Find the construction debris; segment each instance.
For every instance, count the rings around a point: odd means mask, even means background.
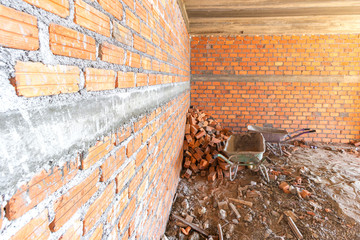
[[[220,158],[213,159],[215,155],[222,152],[225,146],[226,141],[232,133],[229,130],[222,128],[220,124],[210,116],[203,112],[195,108],[190,108],[187,114],[187,118],[185,130],[184,145],[184,160],[183,167],[187,170],[183,176],[186,178],[190,178],[192,174],[200,173],[203,176],[207,176],[208,181],[213,182],[217,178],[222,179],[226,176],[230,175],[229,170],[230,166]]]

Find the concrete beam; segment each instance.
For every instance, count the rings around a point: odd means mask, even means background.
[[[0,193],[7,192],[21,181],[28,180],[31,174],[46,166],[53,166],[73,158],[81,151],[85,151],[95,143],[97,139],[106,136],[126,123],[130,122],[138,116],[150,111],[174,98],[184,92],[189,91],[190,87],[189,82],[183,82],[149,87],[142,89],[135,89],[129,92],[117,91],[110,91],[106,94],[94,95],[83,98],[74,98],[74,101],[58,104],[51,104],[34,108],[13,110],[0,113],[0,154]]]

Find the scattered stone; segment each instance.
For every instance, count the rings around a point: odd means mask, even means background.
[[[205,229],[208,229],[209,227],[209,220],[206,220],[203,225],[204,230]]]
[[[201,207],[198,211],[198,212],[200,215],[204,215],[206,212],[207,211],[205,207]]]
[[[271,212],[273,216],[278,217],[281,215],[277,212],[273,210]]]
[[[253,218],[251,214],[249,213],[245,215],[244,220],[244,221],[248,222],[252,222]]]
[[[222,209],[220,209],[219,214],[220,212],[220,216],[222,219],[226,219],[227,215],[226,211]]]
[[[198,233],[194,231],[193,233],[189,238],[189,240],[199,240],[200,238],[200,237],[199,233]]]
[[[239,221],[236,219],[232,219],[232,222],[235,224],[239,224]]]
[[[189,208],[189,203],[187,199],[184,199],[181,204],[181,205],[183,209],[184,210],[188,210]]]
[[[301,196],[301,197],[305,199],[309,197],[311,194],[309,191],[305,190],[303,190],[303,192],[302,190],[300,194]]]
[[[268,229],[265,231],[264,238],[267,238],[271,236],[272,232],[272,230],[270,229]]]
[[[221,209],[225,209],[225,210],[229,209],[228,204],[226,201],[221,201],[223,202],[218,202],[218,207]]]
[[[251,181],[250,184],[252,186],[256,186],[257,184],[257,182],[253,181]]]

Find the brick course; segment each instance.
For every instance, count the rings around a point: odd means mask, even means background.
[[[271,36],[208,36],[192,37],[191,44],[191,74],[248,75],[276,75],[325,76],[360,75],[360,35],[356,34],[345,34],[343,35],[307,35],[301,36],[293,35]]]
[[[24,101],[31,97],[43,104],[56,102],[60,105],[65,101],[84,97],[97,102],[97,97],[109,94],[131,97],[133,93],[157,89],[154,85],[169,84],[176,89],[178,82],[188,82],[190,77],[189,38],[176,1],[161,1],[107,0],[85,1],[80,0],[40,1],[27,0],[18,5],[18,1],[11,0],[0,4],[0,17],[4,22],[0,27],[0,47],[15,52],[14,61],[9,64],[9,84]],[[181,151],[185,118],[190,102],[190,92],[186,91],[167,102],[158,101],[157,109],[148,109],[147,113],[136,113],[132,118],[133,123],[115,123],[124,126],[119,129],[107,129],[108,133],[82,143],[76,159],[50,159],[46,170],[41,168],[29,177],[6,202],[6,206],[0,209],[0,233],[15,239],[49,239],[82,239],[134,239],[135,235],[146,239],[159,239],[164,230],[177,184],[181,165],[178,155]],[[68,96],[51,97],[60,93]],[[19,35],[19,28],[25,31]],[[157,194],[161,189],[163,196]],[[39,28],[41,38],[39,42]],[[158,86],[166,88],[171,86]]]
[[[245,131],[248,124],[271,124],[275,127],[285,128],[289,131],[302,128],[313,128],[317,130],[317,134],[305,135],[303,139],[308,140],[330,142],[346,142],[360,137],[360,113],[358,109],[360,90],[358,79],[360,75],[360,35],[354,34],[345,34],[341,35],[315,35],[249,36],[200,36],[192,37],[191,44],[191,70],[192,74],[191,93],[191,104],[203,109],[221,122],[225,126],[236,132]]]

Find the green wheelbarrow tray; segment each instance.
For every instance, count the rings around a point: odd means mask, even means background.
[[[267,181],[268,179],[267,172],[265,166],[261,164],[268,158],[262,156],[266,150],[265,139],[261,133],[253,132],[249,132],[247,133],[231,135],[227,141],[225,147],[223,151],[228,157],[227,157],[222,154],[216,154],[214,157],[215,159],[219,157],[229,164],[230,164],[230,180],[233,181],[236,177],[238,166],[247,166],[253,170],[260,170],[264,176]]]

